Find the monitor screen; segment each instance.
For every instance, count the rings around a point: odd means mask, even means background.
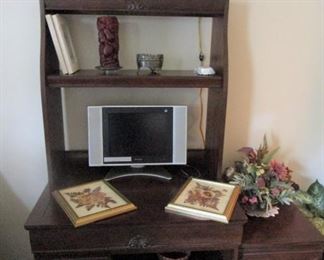
[[[181,165],[186,164],[187,154],[187,107],[170,105],[160,106],[88,106],[88,138],[89,160],[89,166],[117,166],[130,166],[139,167],[143,166],[172,165]]]
[[[104,107],[102,110],[103,152],[103,162],[111,164],[130,163],[161,163],[172,162],[173,136],[173,107]]]

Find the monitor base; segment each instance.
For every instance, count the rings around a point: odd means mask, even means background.
[[[127,177],[140,176],[145,176],[150,177],[157,178],[168,181],[172,179],[172,175],[163,167],[157,166],[145,166],[143,167],[112,167],[108,172],[104,179],[104,180],[109,181],[115,179]]]

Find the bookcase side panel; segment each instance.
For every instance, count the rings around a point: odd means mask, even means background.
[[[41,20],[41,53],[40,57],[41,81],[41,92],[43,116],[45,139],[49,186],[51,190],[55,189],[55,183],[63,171],[64,140],[63,129],[62,108],[61,93],[60,89],[52,89],[47,86],[47,75],[53,72],[59,70],[59,65],[51,36],[46,23],[45,17],[44,2],[40,0]]]
[[[217,75],[221,75],[223,78],[222,88],[216,89],[210,87],[208,94],[207,120],[206,135],[206,147],[208,159],[208,178],[213,180],[217,179],[220,180],[221,178],[223,151],[225,129],[226,111],[227,96],[228,76],[228,51],[227,34],[228,12],[228,1],[224,17],[214,17],[213,21],[211,49],[210,65],[215,69]]]

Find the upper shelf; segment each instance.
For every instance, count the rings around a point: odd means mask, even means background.
[[[222,77],[218,76],[199,76],[194,74],[193,71],[163,71],[157,75],[149,75],[145,72],[137,73],[137,70],[119,70],[116,74],[108,75],[103,74],[101,71],[95,70],[81,70],[71,75],[51,74],[47,76],[48,85],[51,87],[65,88],[72,87],[128,87],[161,88],[220,88],[222,85]]]
[[[228,0],[180,0],[176,1],[172,0],[100,0],[44,0],[46,12],[51,13],[87,14],[103,14],[126,15],[143,15],[166,16],[189,16],[212,17],[224,15]]]

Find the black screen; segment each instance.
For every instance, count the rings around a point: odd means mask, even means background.
[[[103,147],[104,157],[131,157],[131,162],[127,163],[155,163],[172,162],[173,133],[173,107],[117,107],[115,108],[103,108]],[[114,163],[122,163],[120,160]]]

